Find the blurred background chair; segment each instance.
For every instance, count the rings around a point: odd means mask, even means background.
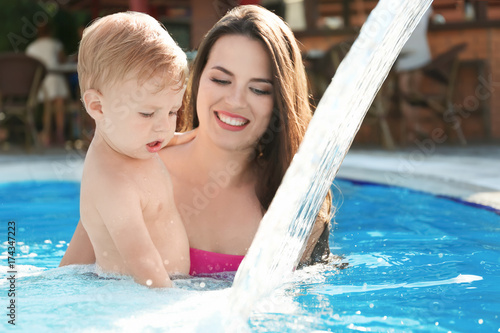
[[[316,102],[318,102],[334,76],[338,67],[353,45],[354,40],[346,40],[333,45],[318,59],[311,65],[308,72],[313,88],[313,93],[316,98]],[[380,140],[383,147],[387,149],[395,149],[395,144],[387,119],[388,114],[390,110],[394,88],[393,75],[389,74],[388,78],[380,89],[367,113],[363,122],[365,124],[375,124],[379,126],[380,132]]]
[[[22,53],[6,53],[0,55],[0,126],[14,116],[24,124],[25,140],[25,144],[26,150],[30,150],[33,144],[37,150],[41,148],[35,123],[35,111],[39,103],[38,99],[38,95],[41,84],[46,74],[46,68],[41,62],[33,58]]]
[[[459,67],[459,60],[458,56],[466,47],[467,43],[461,43],[450,48],[446,51],[438,55],[427,65],[421,69],[424,75],[440,85],[442,89],[433,89],[432,93],[423,93],[420,91],[413,91],[407,94],[402,94],[400,97],[407,103],[414,107],[419,107],[428,108],[432,113],[446,124],[448,128],[452,128],[455,132],[460,143],[464,146],[467,142],[462,130],[461,121],[458,116],[458,113],[453,101],[455,95],[457,79]]]

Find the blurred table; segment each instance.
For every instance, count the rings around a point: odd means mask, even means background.
[[[64,64],[59,64],[57,67],[48,69],[49,74],[50,73],[59,74],[72,74],[77,73],[77,63],[62,63]]]

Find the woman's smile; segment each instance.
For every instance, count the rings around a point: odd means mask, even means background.
[[[222,111],[214,111],[215,117],[218,123],[222,128],[230,130],[235,131],[243,130],[251,121],[245,118],[228,112]]]

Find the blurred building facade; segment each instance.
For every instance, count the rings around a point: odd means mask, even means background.
[[[204,35],[227,10],[237,5],[250,3],[263,5],[285,18],[294,31],[303,49],[304,56],[321,53],[337,43],[356,38],[362,25],[371,11],[377,4],[378,0],[17,0],[16,5],[31,3],[39,7],[20,17],[10,18],[18,23],[18,27],[10,26],[2,30],[9,30],[1,35],[13,34],[24,38],[21,29],[26,29],[26,21],[34,27],[41,7],[45,6],[46,15],[56,12],[63,13],[60,25],[68,24],[71,19],[74,26],[88,24],[93,18],[119,11],[132,10],[146,12],[160,20],[183,48],[187,51],[195,50]],[[467,48],[459,54],[460,65],[454,102],[463,111],[460,115],[465,136],[469,142],[500,142],[500,1],[466,0],[434,0],[433,5],[435,17],[429,26],[428,37],[432,55],[437,55],[456,44],[467,43]],[[379,136],[377,127],[363,124],[354,142],[363,143],[377,142]],[[395,103],[388,114],[388,122],[397,142],[399,136],[401,116]],[[426,116],[423,110],[423,120],[429,129],[445,126],[443,122]],[[429,80],[422,85],[428,93],[440,88]],[[14,6],[10,0],[0,0],[0,7]],[[68,49],[75,48],[74,40]],[[61,30],[70,30],[68,26]],[[315,96],[316,100],[322,96]]]

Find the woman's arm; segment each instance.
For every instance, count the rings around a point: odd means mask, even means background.
[[[91,243],[87,233],[80,221],[79,221],[73,236],[63,257],[61,261],[59,267],[63,266],[75,264],[91,264],[95,263],[95,257],[94,250]]]
[[[306,248],[299,263],[299,266],[310,265],[317,263],[325,262],[328,258],[330,254],[329,241],[330,221],[332,218],[332,196],[330,191],[329,191],[316,218],[316,220],[307,242]]]
[[[329,225],[322,220],[317,218],[307,242],[306,248],[299,263],[299,266],[310,265],[317,263],[322,262],[327,258],[330,252],[329,249],[328,235],[329,233]]]

